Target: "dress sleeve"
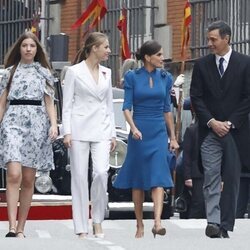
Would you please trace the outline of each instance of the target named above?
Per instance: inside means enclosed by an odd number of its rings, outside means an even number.
[[[4,72],[0,82],[0,96],[2,95],[7,86],[10,75],[10,70],[8,69],[7,68]]]
[[[164,103],[164,112],[166,112],[166,113],[171,111],[171,91],[173,83],[173,78],[171,74],[167,72],[165,79],[166,77],[166,95]]]
[[[129,110],[131,111],[133,104],[133,90],[134,92],[133,85],[133,71],[130,71],[126,73],[124,77],[124,96],[123,111],[125,110]]]
[[[54,93],[55,95],[54,88],[54,78],[51,73],[48,69],[45,70],[47,71],[46,74],[45,80],[46,78],[44,89],[44,93],[48,95],[53,98],[54,98]]]
[[[54,78],[50,70],[49,69],[42,66],[41,65],[39,62],[36,62],[34,65],[35,69],[36,69],[38,74],[44,78],[43,84],[42,86],[44,93],[48,95],[53,98],[54,98]]]

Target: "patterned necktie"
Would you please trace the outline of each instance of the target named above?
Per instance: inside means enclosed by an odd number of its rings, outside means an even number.
[[[223,72],[224,74],[224,69],[223,65],[224,59],[222,56],[219,60],[219,71],[222,78]]]

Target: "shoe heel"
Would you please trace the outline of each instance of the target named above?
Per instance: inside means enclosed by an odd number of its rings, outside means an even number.
[[[105,236],[102,230],[101,224],[93,223],[93,235],[97,238],[104,238]],[[100,231],[101,228],[101,233]]]
[[[157,230],[156,229],[155,227],[152,228],[152,232],[155,239],[156,235],[157,234],[162,236],[166,234],[166,229],[165,228],[161,228]]]
[[[152,233],[154,237],[155,239],[156,237],[157,232],[156,232],[155,228],[152,228]]]

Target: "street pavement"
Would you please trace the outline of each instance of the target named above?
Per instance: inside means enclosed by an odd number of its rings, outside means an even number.
[[[53,220],[45,221],[31,220],[27,221],[25,235],[26,233],[26,239],[10,238],[4,238],[8,228],[8,224],[5,220],[0,222],[0,250],[81,250],[131,250],[208,250],[246,250],[250,249],[250,219],[237,219],[234,232],[229,234],[231,239],[211,239],[205,236],[204,231],[206,225],[206,221],[202,219],[181,220],[175,216],[170,219],[161,221],[167,230],[166,236],[158,236],[154,239],[151,230],[154,221],[150,219],[144,221],[144,225],[145,229],[144,238],[138,239],[134,239],[136,220],[105,220],[103,224],[105,235],[105,239],[97,239],[92,236],[92,231],[87,239],[79,239],[74,235],[73,228],[73,224],[72,220]]]

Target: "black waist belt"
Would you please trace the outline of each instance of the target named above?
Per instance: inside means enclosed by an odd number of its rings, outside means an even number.
[[[41,106],[42,102],[41,100],[10,100],[10,103],[8,104],[13,105],[30,105]]]

